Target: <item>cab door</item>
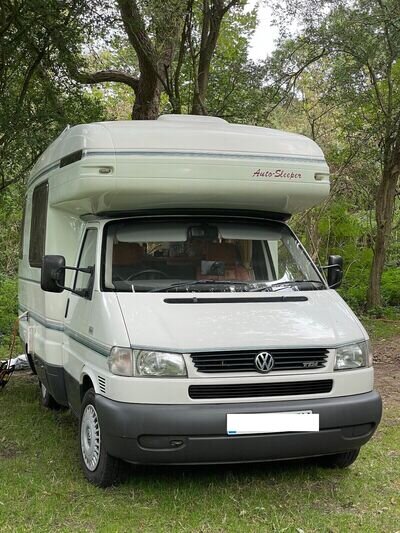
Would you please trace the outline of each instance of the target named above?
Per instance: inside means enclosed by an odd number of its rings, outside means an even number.
[[[83,366],[93,359],[92,353],[98,353],[92,349],[97,346],[94,339],[94,324],[96,312],[96,302],[98,294],[97,288],[98,284],[98,228],[94,226],[88,226],[84,233],[76,266],[78,268],[90,268],[92,272],[85,272],[77,271],[73,277],[74,281],[72,288],[80,294],[71,293],[67,302],[65,317],[63,353],[65,374],[65,379],[68,401],[73,411],[77,414],[80,408],[80,377]]]

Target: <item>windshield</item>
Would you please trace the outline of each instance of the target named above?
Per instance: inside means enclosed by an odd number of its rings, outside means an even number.
[[[109,223],[106,227],[103,279],[104,289],[122,292],[186,292],[190,291],[225,292],[276,290],[316,290],[325,289],[326,285],[296,238],[285,224],[276,222],[252,223],[238,223],[213,220],[192,220],[147,222],[131,219]]]

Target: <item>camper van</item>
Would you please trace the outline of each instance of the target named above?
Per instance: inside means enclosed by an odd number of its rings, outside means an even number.
[[[69,407],[79,420],[79,446],[82,469],[88,481],[103,487],[115,483],[127,462],[137,464],[197,464],[262,462],[315,456],[325,466],[349,467],[375,431],[381,418],[381,398],[373,387],[372,352],[367,332],[336,291],[342,279],[342,257],[330,255],[325,266],[317,266],[287,223],[292,215],[322,202],[329,195],[329,170],[320,147],[304,136],[259,127],[230,124],[220,118],[167,115],[153,121],[130,121],[95,123],[67,128],[39,158],[28,179],[19,279],[20,335],[40,386],[42,404],[49,408]]]

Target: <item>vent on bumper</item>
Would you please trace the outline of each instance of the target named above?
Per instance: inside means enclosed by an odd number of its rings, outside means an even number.
[[[200,385],[193,385],[189,387],[189,396],[193,399],[211,399],[234,398],[268,397],[279,396],[290,396],[329,393],[332,390],[333,380],[315,380],[313,381],[291,382],[265,383],[236,384]]]
[[[205,373],[256,372],[255,359],[257,355],[261,350],[249,350],[247,351],[217,352],[196,352],[191,354],[192,361],[198,372]],[[300,370],[311,370],[320,369],[326,366],[329,353],[327,349],[321,348],[307,348],[303,349],[266,349],[274,357],[274,366],[272,371]]]

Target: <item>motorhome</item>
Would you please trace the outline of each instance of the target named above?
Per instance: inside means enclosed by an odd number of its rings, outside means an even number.
[[[372,352],[367,332],[336,290],[342,278],[341,256],[330,256],[325,267],[317,266],[287,223],[292,215],[322,202],[329,195],[329,170],[321,149],[307,137],[260,127],[230,124],[220,118],[167,115],[153,121],[108,122],[74,126],[65,130],[39,158],[28,179],[19,280],[20,334],[40,386],[41,400],[46,407],[68,406],[79,419],[79,446],[82,468],[88,480],[102,487],[116,482],[125,462],[140,464],[197,464],[259,462],[315,456],[328,466],[349,467],[375,431],[381,418],[381,398],[373,387]]]

